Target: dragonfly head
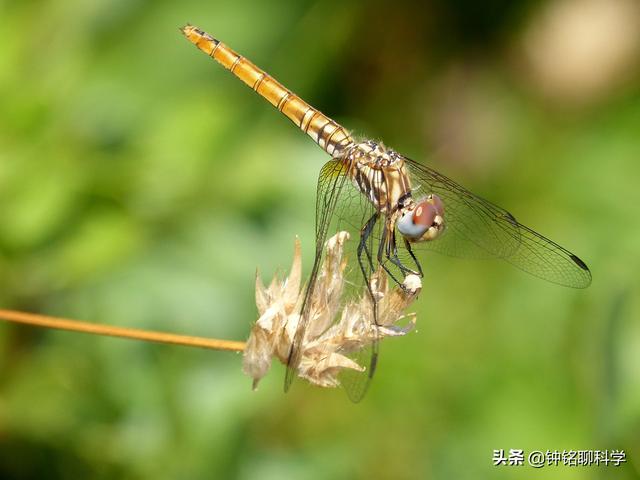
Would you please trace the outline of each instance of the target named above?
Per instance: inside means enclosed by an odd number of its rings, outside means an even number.
[[[444,216],[444,206],[440,197],[434,194],[431,194],[426,197],[407,206],[402,209],[400,217],[397,223],[397,227],[399,231],[405,238],[411,242],[418,242],[434,240],[443,232],[445,227]]]

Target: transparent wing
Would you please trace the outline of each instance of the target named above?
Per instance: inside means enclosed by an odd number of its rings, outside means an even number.
[[[446,228],[443,235],[434,241],[415,244],[415,250],[428,249],[452,256],[471,258],[494,257],[500,258],[528,273],[553,283],[576,288],[586,288],[591,282],[591,274],[586,264],[578,257],[569,251],[526,226],[519,223],[513,215],[506,210],[470,192],[452,180],[432,169],[409,159],[405,159],[411,176],[415,198],[432,193],[438,194],[444,203]]]
[[[345,244],[345,251],[343,257],[346,262],[344,273],[344,286],[340,293],[340,305],[330,326],[324,332],[325,337],[338,327],[336,325],[344,315],[344,306],[359,301],[367,303],[369,295],[366,280],[359,265],[357,251],[360,240],[360,229],[375,212],[372,206],[360,192],[355,188],[347,174],[347,166],[339,160],[330,160],[321,170],[318,182],[316,213],[316,248],[314,264],[305,295],[300,318],[289,356],[285,382],[285,392],[298,374],[298,365],[302,359],[303,347],[323,333],[310,323],[318,316],[313,304],[322,283],[318,276],[322,274],[322,265],[325,260],[325,245],[328,238],[340,231],[347,231],[350,238]],[[342,351],[335,352],[351,359],[362,367],[364,371],[343,369],[339,377],[339,381],[352,401],[357,402],[363,398],[374,373],[378,352],[378,342],[376,337],[367,346],[359,349],[351,350],[347,341]],[[376,325],[374,302],[370,300],[370,305],[366,310],[367,322]],[[375,238],[373,234],[367,246],[371,249],[377,248]],[[327,351],[327,359],[334,352]],[[369,265],[369,270],[376,267]]]

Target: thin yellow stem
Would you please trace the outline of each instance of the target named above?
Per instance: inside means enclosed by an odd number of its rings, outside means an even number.
[[[0,320],[47,328],[59,329],[92,334],[117,337],[161,343],[220,350],[243,351],[245,347],[245,342],[224,340],[174,334],[152,331],[96,324],[61,318],[52,317],[24,312],[0,309]]]

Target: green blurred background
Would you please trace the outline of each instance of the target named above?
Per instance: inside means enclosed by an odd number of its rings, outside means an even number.
[[[416,305],[419,329],[405,338],[385,341],[375,381],[363,403],[352,405],[343,392],[315,389],[298,382],[286,396],[282,391],[284,368],[276,365],[255,393],[241,370],[241,355],[27,328],[0,322],[0,478],[239,479],[405,478],[464,479],[492,478],[595,479],[640,478],[639,184],[640,180],[640,2],[623,0],[365,2],[279,0],[267,2],[69,1],[3,1],[0,7],[0,306],[123,326],[243,340],[256,316],[252,286],[257,265],[266,278],[290,265],[295,234],[302,238],[306,273],[312,262],[315,182],[326,155],[275,110],[185,40],[177,28],[190,21],[213,34],[357,134],[381,140],[408,156],[425,162],[513,212],[522,221],[581,255],[593,270],[594,284],[584,292],[553,286],[496,261],[464,261],[431,255],[426,264],[425,289]],[[493,449],[625,449],[629,463],[622,467],[492,467]]]

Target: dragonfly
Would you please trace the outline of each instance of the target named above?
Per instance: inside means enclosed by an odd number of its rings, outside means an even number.
[[[349,255],[349,283],[353,296],[368,290],[371,297],[370,321],[377,326],[377,300],[370,283],[373,274],[381,269],[399,286],[407,275],[424,275],[421,259],[424,251],[435,251],[446,255],[465,258],[497,258],[546,281],[573,288],[586,288],[591,282],[591,273],[584,261],[570,251],[519,222],[510,212],[475,194],[434,169],[410,159],[377,141],[354,139],[345,128],[307,103],[264,71],[209,34],[195,26],[187,25],[181,31],[195,46],[218,62],[288,118],[331,157],[319,173],[316,203],[315,258],[288,358],[285,391],[291,386],[301,359],[301,347],[310,322],[309,309],[323,257],[323,247],[330,232],[348,231],[354,240]],[[378,341],[373,341],[371,346],[357,354],[359,363],[366,366],[362,372],[347,371],[339,378],[349,397],[356,402],[363,398],[375,373],[379,354]]]

